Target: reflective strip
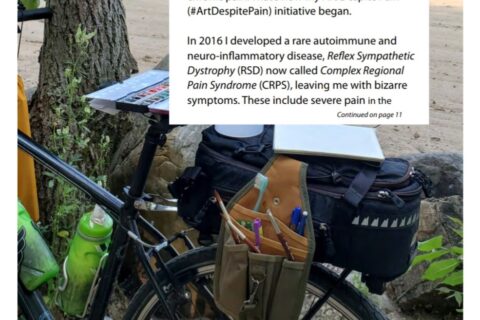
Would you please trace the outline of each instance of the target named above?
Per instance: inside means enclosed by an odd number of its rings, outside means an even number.
[[[369,217],[368,217],[364,218],[364,219],[361,224],[363,226],[368,226],[369,224]]]
[[[390,228],[396,228],[398,225],[398,219],[395,219],[391,225]]]
[[[352,220],[352,225],[358,225],[359,223],[359,216],[355,217],[353,221]]]
[[[381,226],[383,228],[388,228],[389,220],[390,219],[386,219],[386,221],[385,219]]]

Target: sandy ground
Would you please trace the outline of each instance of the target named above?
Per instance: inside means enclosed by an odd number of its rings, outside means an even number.
[[[140,71],[151,69],[168,53],[169,18],[168,13],[168,0],[123,0],[127,13],[127,24],[130,46],[132,52],[137,61]],[[39,69],[38,58],[40,49],[43,39],[43,22],[36,21],[32,21],[24,24],[20,53],[18,60],[18,72],[23,77],[26,89],[33,88],[37,86]]]
[[[463,28],[463,2],[458,0],[431,0],[430,15],[430,126],[382,126],[378,128],[379,137],[384,151],[386,155],[399,155],[407,153],[452,151],[459,152],[463,151]]]
[[[431,0],[430,25],[430,126],[382,126],[378,128],[379,137],[386,156],[420,152],[436,152],[447,151],[462,152],[463,148],[463,76],[462,72],[463,66],[463,2],[458,0]],[[142,71],[154,67],[168,52],[168,0],[124,0],[127,12],[127,20],[130,42],[130,47]],[[38,56],[43,37],[43,22],[30,22],[25,24],[20,55],[18,61],[18,71],[24,77],[26,88],[35,88],[38,77]]]

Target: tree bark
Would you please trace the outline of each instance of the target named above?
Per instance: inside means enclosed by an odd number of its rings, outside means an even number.
[[[40,65],[39,84],[34,95],[30,112],[32,132],[34,140],[49,148],[53,145],[52,136],[54,125],[56,120],[54,107],[66,102],[66,88],[67,82],[64,73],[69,64],[73,61],[78,54],[78,48],[75,44],[75,35],[80,24],[88,32],[96,32],[95,36],[90,40],[88,47],[88,58],[79,68],[82,74],[79,95],[94,91],[103,84],[122,80],[129,77],[131,73],[137,71],[137,63],[130,52],[125,17],[125,9],[121,0],[50,0],[46,3],[54,12],[52,19],[45,22],[44,40],[39,59]],[[122,132],[128,131],[130,127],[130,121],[124,116],[106,116],[97,111],[92,120],[86,124],[93,134],[97,130],[110,136],[112,143],[112,153],[120,140]],[[38,173],[37,179],[41,212],[50,212],[54,206],[51,200],[53,191],[46,187],[48,178]],[[92,158],[83,160],[86,162],[95,160]],[[86,166],[93,166],[93,163],[86,163]],[[97,142],[92,138],[92,145]],[[44,171],[38,167],[38,172]]]

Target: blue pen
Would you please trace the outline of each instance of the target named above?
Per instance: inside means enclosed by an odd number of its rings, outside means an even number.
[[[308,216],[308,212],[306,211],[304,211],[301,217],[300,221],[297,226],[296,232],[300,235],[303,236],[304,234],[306,222]]]
[[[296,231],[297,225],[299,223],[302,212],[300,207],[295,207],[292,212],[291,216],[290,225],[289,225],[292,230]]]

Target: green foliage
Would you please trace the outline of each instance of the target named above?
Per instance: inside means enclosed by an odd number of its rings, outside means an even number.
[[[440,235],[423,242],[419,243],[418,248],[419,251],[426,252],[432,251],[432,250],[440,248],[442,245],[443,240],[443,236],[441,235]]]
[[[31,10],[36,9],[38,8],[40,4],[40,0],[21,0],[21,2],[25,7],[27,10]]]
[[[352,272],[349,281],[350,279],[350,281],[356,289],[358,289],[364,296],[368,296],[369,292],[368,288],[365,283],[364,284],[361,280],[361,273],[357,272]]]
[[[452,273],[461,263],[460,259],[452,258],[450,259],[435,261],[431,262],[431,263],[423,275],[423,279],[433,281],[441,279]]]
[[[423,253],[416,256],[412,264],[414,266],[424,262],[429,265],[422,275],[422,279],[429,281],[436,282],[438,286],[437,290],[441,293],[445,294],[448,299],[454,299],[460,308],[457,311],[461,313],[464,309],[461,309],[463,302],[463,291],[457,289],[463,285],[463,248],[456,246],[445,248],[443,244],[443,236],[437,236],[418,244],[418,250]],[[463,245],[463,222],[457,218],[449,217],[455,226],[451,229],[462,239],[461,244]]]
[[[63,75],[65,84],[55,94],[57,103],[51,107],[55,116],[52,125],[52,151],[65,161],[78,169],[103,186],[106,184],[107,157],[110,151],[110,139],[106,134],[90,132],[89,125],[94,119],[95,113],[89,106],[82,94],[81,89],[82,82],[85,77],[84,67],[86,60],[90,59],[88,52],[90,40],[95,36],[95,32],[88,33],[79,25],[71,44],[73,55],[72,60],[67,62]],[[54,193],[54,209],[51,215],[50,227],[52,251],[59,261],[63,260],[67,253],[69,241],[75,232],[76,223],[81,215],[90,209],[90,204],[82,193],[63,179],[48,172],[44,172],[50,178],[47,185]]]
[[[111,148],[110,137],[102,132],[92,132],[89,128],[95,121],[95,112],[90,107],[83,96],[81,87],[86,75],[84,70],[85,62],[89,59],[88,48],[91,39],[95,36],[95,32],[88,33],[79,26],[72,40],[71,47],[73,53],[72,60],[67,62],[63,73],[64,85],[51,94],[56,97],[56,102],[52,107],[54,118],[52,123],[51,150],[63,160],[77,168],[102,186],[106,186],[106,174],[108,166],[108,159]],[[75,233],[75,229],[80,216],[91,209],[91,204],[83,193],[63,179],[47,171],[43,173],[49,178],[47,185],[52,191],[54,207],[50,215],[48,231],[51,236],[51,249],[58,261],[62,263],[68,252],[69,243]],[[53,308],[57,286],[53,280],[48,283],[48,291],[45,298]]]

